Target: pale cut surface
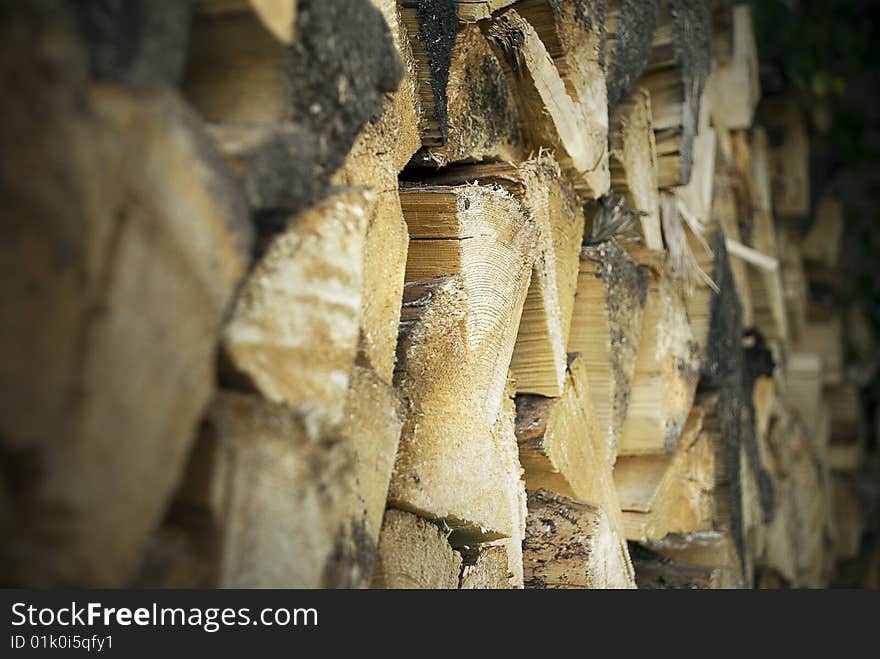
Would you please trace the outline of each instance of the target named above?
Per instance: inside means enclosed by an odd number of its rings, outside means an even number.
[[[525,470],[526,487],[529,491],[544,490],[576,499],[593,502],[603,509],[612,529],[622,540],[623,532],[620,504],[614,484],[607,446],[599,429],[593,408],[590,387],[583,357],[574,355],[567,370],[565,391],[562,397],[553,399],[537,396],[521,395],[517,397],[517,423],[516,430],[521,462]]]
[[[513,429],[513,412],[508,390],[508,367],[530,277],[537,230],[515,199],[502,190],[471,186],[402,189],[401,198],[411,237],[398,356],[396,383],[409,406],[389,495],[391,504],[445,522],[456,531],[455,542],[462,543],[514,537],[520,532],[524,492]]]
[[[656,143],[653,129],[650,93],[637,87],[617,105],[612,116],[609,138],[610,146],[610,172],[612,189],[624,196],[629,206],[644,213],[640,219],[641,234],[645,247],[656,250],[663,249],[659,204]]]
[[[609,241],[593,247],[585,247],[582,252],[568,347],[568,353],[579,353],[584,361],[599,429],[604,438],[609,464],[613,465],[619,448],[620,434],[628,408],[640,337],[647,292],[647,278],[644,272],[615,241]]]
[[[428,178],[428,182],[453,183],[477,181],[484,185],[499,185],[519,200],[536,223],[539,233],[538,249],[532,271],[531,283],[524,305],[511,363],[516,380],[518,392],[554,396],[562,395],[566,364],[566,347],[570,330],[577,282],[580,249],[584,228],[584,215],[573,190],[552,157],[541,154],[538,158],[520,163],[496,163],[460,167],[439,176]]]
[[[221,551],[216,586],[236,588],[280,587],[285,588],[348,587],[364,586],[368,578],[374,545],[365,538],[363,514],[358,505],[350,447],[340,440],[313,434],[304,418],[284,405],[266,401],[254,395],[220,391],[212,403],[179,500],[208,512],[218,532]],[[365,542],[372,546],[366,555],[358,552]]]
[[[450,546],[444,533],[437,525],[410,513],[389,508],[385,513],[376,560],[370,587],[381,589],[458,589],[462,557]]]
[[[647,298],[642,321],[642,328],[628,409],[623,426],[618,454],[625,455],[673,451],[678,442],[692,404],[699,372],[699,347],[693,334],[680,286],[661,265],[650,269]],[[657,256],[641,252],[636,255],[646,263],[656,263]]]
[[[342,420],[351,369],[356,356],[361,318],[363,253],[366,228],[365,193],[351,192],[332,197],[320,205],[299,214],[282,233],[275,237],[244,283],[222,337],[222,348],[231,368],[249,381],[268,399],[302,410],[311,422],[331,426]]]
[[[713,517],[714,451],[710,441],[702,432],[703,411],[696,407],[690,416],[677,449],[671,454],[620,456],[614,468],[614,478],[623,511],[624,529],[628,540],[637,541],[656,540],[670,533],[685,533],[711,529]]]

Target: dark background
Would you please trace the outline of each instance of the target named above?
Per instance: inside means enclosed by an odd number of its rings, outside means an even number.
[[[751,0],[761,67],[762,91],[765,97],[780,94],[797,94],[807,116],[811,141],[811,203],[815,205],[824,194],[831,193],[842,202],[845,212],[845,229],[841,258],[841,274],[838,285],[812,294],[833,297],[833,303],[843,309],[859,307],[867,320],[874,341],[869,350],[849,348],[848,361],[863,384],[863,404],[867,411],[869,456],[858,482],[869,505],[864,548],[869,551],[880,543],[880,449],[877,445],[877,414],[880,397],[880,362],[876,348],[880,330],[880,3],[875,0]],[[858,585],[858,564],[842,565],[837,578],[837,586]],[[805,230],[813,219],[809,216],[801,221]]]

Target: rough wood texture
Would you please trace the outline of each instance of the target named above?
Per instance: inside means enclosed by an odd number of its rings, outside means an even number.
[[[613,532],[602,509],[594,505],[542,491],[529,494],[526,534],[523,549],[525,588],[561,588],[622,589],[634,587],[634,576],[626,547]]]
[[[110,86],[87,87],[86,57],[48,5],[15,3],[0,9],[0,61],[11,63],[0,70],[4,87],[17,90],[0,108],[2,223],[10,232],[0,251],[2,286],[0,310],[0,382],[5,393],[0,404],[0,457],[5,464],[2,496],[2,582],[15,586],[122,586],[129,580],[183,470],[198,418],[213,389],[214,346],[224,310],[248,262],[251,236],[246,207],[221,159],[188,108],[171,92],[129,94]]]
[[[710,125],[711,103],[705,98],[700,109],[700,116],[698,124],[698,133],[694,139],[692,154],[692,163],[691,178],[689,182],[675,191],[693,218],[698,222],[708,231],[712,230],[711,224],[715,221],[711,214],[714,192],[714,182],[715,178],[717,141],[715,131]]]
[[[536,159],[520,163],[481,165],[457,168],[438,177],[429,178],[427,182],[458,183],[477,180],[484,185],[499,185],[518,199],[537,224],[539,241],[531,276],[531,283],[524,306],[511,363],[519,392],[553,396],[562,395],[566,365],[566,351],[572,318],[582,237],[584,232],[584,215],[571,188],[554,159],[542,154]]]
[[[565,83],[566,89],[582,115],[588,132],[585,136],[590,153],[598,154],[598,164],[584,177],[587,188],[585,195],[596,198],[607,192],[609,185],[608,143],[608,108],[604,57],[606,45],[605,20],[606,0],[573,0],[569,2],[558,2],[554,0],[520,0],[516,5],[516,12],[534,28]],[[575,181],[575,185],[583,191],[584,186]]]
[[[437,42],[444,43],[447,36],[434,34],[435,22],[419,23],[419,8],[403,8],[408,31],[419,36],[412,43],[422,106],[421,137],[424,148],[414,159],[415,164],[435,167],[463,161],[504,161],[522,159],[527,152],[517,107],[506,74],[478,25],[462,25],[451,37],[453,44],[448,56],[439,64],[435,62]],[[446,70],[439,70],[437,66],[445,66]]]
[[[546,46],[535,28],[516,11],[510,10],[493,19],[489,24],[488,35],[499,57],[510,70],[521,115],[530,142],[533,146],[552,148],[580,194],[596,199],[608,191],[610,183],[607,150],[608,117],[605,105],[598,99],[578,96],[583,93],[595,93],[595,79],[581,79],[568,62],[569,56],[579,62],[598,61],[598,40],[594,33],[600,26],[587,27],[586,22],[569,24],[572,3],[565,3],[558,19],[566,21],[565,29],[555,29],[556,38]],[[590,76],[601,76],[601,67],[594,64],[584,64]],[[600,93],[604,99],[604,79]],[[602,105],[601,111],[596,107],[597,103]]]
[[[651,93],[659,169],[658,178],[661,189],[687,184],[691,175],[693,139],[697,135],[701,100],[710,67],[711,18],[707,1],[670,0],[662,3],[649,61],[639,84]]]
[[[409,406],[389,497],[390,503],[445,522],[457,532],[456,542],[514,536],[518,529],[523,491],[513,429],[513,404],[507,393],[508,367],[528,285],[537,233],[516,200],[504,191],[473,185],[401,190],[401,198],[411,237],[398,357],[397,385]],[[452,272],[459,274],[426,282],[417,280]]]
[[[373,0],[388,22],[406,71],[398,90],[384,101],[382,115],[377,121],[368,122],[355,141],[344,164],[335,174],[332,180],[333,185],[362,187],[373,194],[366,206],[368,221],[364,244],[362,312],[359,342],[359,355],[385,382],[392,382],[400,308],[409,238],[399,199],[397,175],[421,145],[418,129],[419,108],[416,101],[413,59],[395,0]]]
[[[462,556],[462,566],[459,585],[461,590],[474,589],[507,589],[511,587],[508,578],[508,561],[506,548],[498,545],[484,545],[471,548],[465,547],[458,551]]]
[[[279,149],[291,154],[283,170],[273,174],[290,185],[288,202],[298,209],[309,205],[324,193],[329,176],[344,162],[346,154],[365,123],[381,111],[384,94],[396,91],[404,71],[390,29],[382,14],[368,0],[319,2],[315,0],[299,0],[294,31],[297,37],[290,47],[278,41],[253,12],[237,13],[198,12],[194,19],[183,87],[188,99],[208,121],[231,124],[280,124],[296,137],[275,147],[266,146],[259,152],[261,158],[280,157]],[[336,45],[332,50],[325,47],[330,40]],[[309,186],[300,181],[314,181]]]
[[[680,288],[661,266],[650,270],[642,326],[628,407],[622,430],[618,454],[626,455],[674,450],[688,416],[699,375],[699,347],[694,337]],[[647,264],[654,256],[638,254]]]
[[[604,436],[610,465],[617,456],[621,431],[628,407],[638,347],[642,330],[642,320],[647,294],[647,275],[616,242],[610,241],[594,247],[585,247],[582,252],[568,351],[582,355],[591,389],[593,405],[600,431]]]
[[[613,190],[624,195],[627,205],[643,213],[640,219],[641,235],[644,245],[650,249],[659,250],[664,248],[661,231],[656,148],[652,119],[650,93],[638,87],[618,104],[611,119],[611,127],[609,136],[611,184]]]
[[[620,456],[614,468],[614,478],[623,511],[624,529],[628,540],[639,541],[656,540],[670,533],[687,533],[710,529],[713,517],[714,451],[708,439],[702,432],[703,411],[695,407],[684,429],[678,448],[671,454]]]
[[[599,431],[592,405],[591,394],[583,357],[572,356],[567,374],[565,391],[562,397],[553,399],[537,396],[521,395],[516,397],[517,413],[516,437],[519,445],[520,461],[524,468],[527,490],[534,491],[541,489],[577,499],[596,503],[603,509],[613,530],[622,541],[623,532],[620,506],[611,471],[611,463],[604,437]]]
[[[391,476],[397,452],[404,414],[402,402],[397,392],[371,369],[355,365],[351,375],[344,420],[340,433],[351,447],[354,455],[355,484],[364,516],[364,531],[374,547],[378,540]]]
[[[608,101],[609,108],[614,108],[620,99],[624,98],[633,87],[645,68],[651,53],[651,47],[656,29],[660,5],[659,0],[608,0],[606,12],[606,29],[607,37],[605,55]]]
[[[435,524],[407,512],[390,509],[386,511],[371,583],[371,588],[390,589],[458,589],[459,577],[463,559],[449,544],[445,533]]]
[[[367,219],[365,212],[365,193],[352,192],[335,196],[289,220],[280,234],[270,239],[267,249],[244,282],[222,337],[222,348],[225,364],[224,376],[228,381],[254,388],[267,398],[300,409],[312,422],[333,425],[341,421],[349,384],[349,373],[355,361],[361,317],[361,299],[363,280],[363,250]]]
[[[708,94],[711,99],[713,116],[730,129],[747,129],[753,124],[755,113],[761,95],[758,56],[752,24],[751,9],[746,5],[739,5],[732,8],[733,25],[732,55],[728,60],[716,62],[708,84]]]
[[[315,434],[303,417],[282,404],[269,402],[248,394],[220,392],[210,407],[178,501],[209,512],[222,550],[216,586],[240,588],[276,587],[291,588],[364,586],[369,578],[376,542],[367,536],[363,511],[357,496],[352,452],[345,441]]]

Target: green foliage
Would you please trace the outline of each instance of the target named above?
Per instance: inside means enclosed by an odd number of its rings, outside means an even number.
[[[850,0],[752,0],[751,5],[761,58],[779,68],[790,82],[818,97],[845,94],[845,78],[877,67],[878,55],[874,42],[874,22],[866,19],[863,3]]]

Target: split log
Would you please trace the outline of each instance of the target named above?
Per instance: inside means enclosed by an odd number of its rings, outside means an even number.
[[[342,420],[351,369],[356,357],[361,310],[364,235],[366,230],[365,193],[339,194],[291,219],[279,235],[274,237],[244,283],[222,337],[223,381],[259,391],[266,398],[302,410],[311,422],[333,426]]]
[[[288,588],[341,587],[363,586],[369,578],[375,545],[366,535],[363,513],[352,505],[357,503],[351,452],[344,441],[316,434],[303,417],[283,404],[268,402],[250,394],[219,392],[209,410],[178,500],[182,503],[209,513],[221,553],[216,586],[239,588],[276,587]]]
[[[444,184],[477,181],[484,185],[499,185],[519,200],[536,223],[539,233],[539,242],[531,277],[531,282],[524,306],[510,368],[514,373],[518,392],[552,396],[562,396],[565,381],[566,357],[578,275],[579,256],[584,229],[584,215],[572,190],[553,158],[543,155],[536,159],[516,164],[490,164],[456,168],[445,174],[427,179],[429,183],[439,182]]]
[[[760,122],[766,128],[769,139],[769,160],[773,190],[773,205],[777,216],[786,219],[797,219],[808,215],[810,208],[809,140],[806,122],[795,99],[784,97],[770,97],[762,102],[760,110]]]
[[[709,124],[710,105],[707,99],[702,103],[698,132],[694,139],[693,147],[691,179],[687,184],[676,188],[675,193],[681,199],[693,218],[707,231],[711,232],[714,221],[712,217],[712,211],[716,165],[716,147],[717,143],[715,131]]]
[[[533,26],[514,9],[490,20],[488,36],[500,59],[509,70],[522,119],[531,145],[552,149],[578,191],[584,197],[597,198],[606,193],[610,184],[607,147],[608,121],[603,70],[599,62],[599,47],[601,40],[601,22],[591,21],[583,0],[576,3],[560,3],[550,22],[545,14],[540,25],[547,39],[546,44]],[[582,8],[583,19],[578,20],[573,14],[575,6]]]
[[[582,254],[568,347],[568,353],[580,353],[590,384],[593,406],[600,432],[604,438],[609,464],[613,464],[618,452],[621,430],[627,413],[643,323],[642,323],[647,294],[647,277],[643,269],[613,240],[593,247],[584,247]]]
[[[523,545],[525,580],[526,588],[538,589],[551,588],[625,589],[634,587],[634,576],[626,547],[612,530],[602,509],[592,504],[541,491],[529,494],[526,533]]]
[[[408,32],[414,59],[421,112],[420,131],[424,150],[413,159],[416,164],[442,167],[450,162],[523,159],[526,151],[517,108],[503,67],[494,54],[480,28],[472,24],[459,26],[454,2],[414,2],[401,4],[401,16]]]
[[[618,455],[629,455],[656,452],[673,451],[678,443],[692,404],[700,369],[699,360],[700,353],[687,314],[687,309],[679,287],[665,270],[665,266],[656,263],[656,255],[640,252],[635,255],[645,263],[653,263],[656,267],[649,267],[647,295],[642,322],[642,327],[628,408],[622,429]]]
[[[443,519],[454,531],[454,545],[514,536],[518,531],[523,492],[514,433],[514,409],[507,390],[508,367],[529,281],[537,235],[535,226],[526,216],[519,202],[502,190],[472,185],[453,187],[442,186],[401,190],[401,200],[411,236],[398,356],[396,383],[409,406],[389,495],[389,503],[433,519]]]
[[[458,550],[462,557],[462,565],[459,586],[461,590],[472,589],[510,589],[507,552],[505,547],[497,545],[483,545],[476,547],[466,547]]]
[[[225,309],[249,261],[252,236],[246,208],[230,174],[191,111],[173,93],[158,90],[130,94],[112,86],[87,86],[86,56],[56,13],[45,4],[11,3],[0,9],[0,61],[19,63],[0,72],[4,86],[18,90],[0,108],[2,223],[11,232],[0,251],[2,286],[0,310],[0,381],[5,394],[0,405],[0,458],[4,463],[2,507],[2,582],[29,587],[73,586],[116,587],[128,584],[183,472],[199,416],[213,389],[214,348]]]
[[[357,366],[352,370],[344,421],[339,433],[352,449],[355,482],[359,500],[359,506],[363,508],[364,532],[372,548],[377,545],[391,477],[396,456],[403,422],[404,412],[401,400],[396,391],[371,369]]]
[[[687,184],[691,175],[693,140],[697,133],[701,99],[710,68],[711,19],[707,1],[691,2],[687,0],[670,0],[662,3],[650,57],[644,73],[638,84],[648,90],[651,95],[658,159],[658,178],[661,189]]]
[[[485,373],[475,376],[476,357],[463,337],[468,312],[464,287],[459,276],[409,284],[405,290],[399,363],[398,387],[410,406],[401,437],[401,441],[389,491],[389,503],[415,511],[432,519],[442,520],[455,534],[452,543],[459,545],[521,535],[524,492],[516,449],[513,403],[504,392],[492,422],[485,418],[487,384]],[[472,409],[462,405],[463,400],[471,401]],[[509,558],[516,565],[516,554]]]
[[[607,36],[605,54],[608,100],[609,108],[614,109],[619,101],[627,96],[643,72],[651,53],[651,47],[656,29],[660,4],[658,0],[607,0],[606,19],[605,25]]]
[[[656,540],[670,533],[687,533],[711,529],[713,516],[714,452],[708,438],[702,434],[702,410],[695,408],[686,425],[680,443],[674,453],[646,455],[620,456],[614,468],[614,478],[623,511],[624,529],[628,540],[639,541]]]
[[[761,94],[759,64],[750,8],[746,5],[739,5],[732,8],[732,53],[730,58],[725,61],[717,60],[708,83],[708,93],[711,99],[713,116],[730,129],[748,129],[753,123],[756,110]]]
[[[516,12],[533,27],[561,76],[568,94],[575,103],[588,132],[581,138],[586,140],[589,153],[597,154],[596,163],[588,173],[574,179],[576,186],[588,196],[597,198],[607,192],[609,186],[608,139],[608,112],[605,60],[606,40],[605,23],[606,0],[578,0],[562,3],[551,0],[520,0],[516,5]],[[582,177],[585,185],[579,183]]]
[[[235,13],[197,12],[193,24],[183,87],[188,99],[208,121],[224,124],[258,124],[261,129],[238,127],[233,135],[244,144],[244,151],[233,154],[257,167],[262,163],[266,173],[283,192],[287,183],[287,209],[309,206],[325,192],[327,180],[341,164],[364,124],[382,109],[383,95],[396,91],[404,71],[391,32],[381,13],[367,0],[353,2],[300,0],[297,5],[294,31],[297,37],[290,47],[278,40],[252,11]],[[271,128],[289,139],[267,139],[266,124],[282,124]],[[273,158],[285,165],[279,170],[265,160]],[[327,42],[337,44],[328,56]],[[317,181],[310,186],[303,181]]]
[[[363,275],[362,314],[359,336],[359,355],[385,382],[390,382],[393,374],[402,291],[405,277],[405,268],[409,237],[399,198],[397,175],[418,147],[418,132],[414,117],[409,117],[398,108],[405,105],[409,93],[403,84],[391,100],[386,100],[384,112],[378,122],[368,124],[358,137],[344,164],[335,174],[332,181],[334,185],[366,189],[370,193],[365,198],[366,230],[363,249]]]
[[[736,557],[736,570],[740,581],[751,581],[753,569],[752,558],[747,551],[748,532],[763,523],[757,472],[753,457],[749,453],[749,439],[743,429],[755,423],[739,396],[739,392],[727,389],[722,390],[701,393],[697,404],[703,412],[703,433],[713,452],[713,469],[710,495],[712,499],[712,530],[726,536]]]
[[[396,0],[371,0],[383,15],[389,27],[397,53],[403,65],[403,78],[390,99],[386,96],[381,118],[377,122],[371,121],[366,124],[348,159],[349,164],[355,154],[362,153],[358,148],[359,144],[364,151],[373,153],[373,158],[390,155],[393,168],[398,172],[404,168],[421,145],[419,123],[422,111],[419,95],[417,66],[410,42],[410,36],[404,23],[401,8]]]
[[[449,544],[445,534],[437,525],[410,513],[389,508],[385,514],[370,588],[385,589],[457,589],[459,585],[459,575],[463,559]]]
[[[649,93],[641,89],[636,89],[618,104],[611,119],[610,141],[610,172],[612,189],[624,195],[627,205],[643,213],[640,219],[641,235],[644,245],[650,249],[658,250],[663,249],[658,191],[656,146],[652,124],[652,113]]]
[[[743,335],[743,312],[741,303],[737,295],[732,260],[727,250],[724,233],[717,227],[714,232],[706,232],[705,244],[694,247],[702,258],[697,262],[708,279],[701,276],[686,295],[688,312],[695,340],[698,346],[701,381],[707,386],[726,387],[731,382],[741,382],[743,371],[742,339]],[[708,244],[709,252],[705,251]]]
[[[591,394],[584,359],[575,354],[570,362],[563,396],[555,399],[526,395],[517,396],[516,436],[519,445],[520,461],[525,471],[526,488],[530,491],[544,490],[576,499],[596,503],[604,512],[613,531],[623,543],[623,528],[619,502],[611,470],[611,462],[604,436],[600,433],[592,406]]]

